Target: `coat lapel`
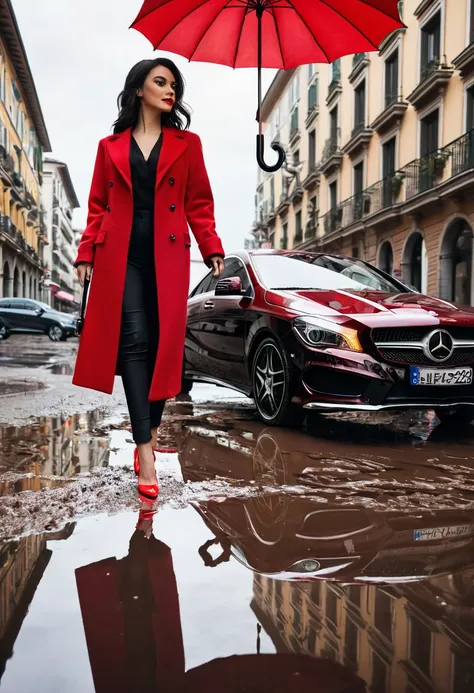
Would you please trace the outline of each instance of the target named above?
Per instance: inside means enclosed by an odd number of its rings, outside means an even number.
[[[113,136],[109,139],[107,148],[109,153],[110,158],[115,166],[121,174],[130,189],[131,189],[130,153],[132,128],[128,128],[120,134]]]
[[[163,137],[156,178],[156,186],[157,188],[167,171],[177,158],[183,154],[187,147],[185,137],[182,132],[174,128],[167,127],[163,127]]]

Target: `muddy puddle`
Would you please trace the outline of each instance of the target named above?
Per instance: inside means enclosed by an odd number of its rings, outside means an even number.
[[[132,467],[133,445],[125,412],[98,410],[72,417],[40,417],[32,427],[0,427],[0,690],[17,693],[61,691],[87,692],[226,691],[290,692],[304,686],[330,693],[472,692],[474,677],[474,428],[442,426],[431,414],[404,417],[316,417],[302,430],[269,429],[256,421],[247,400],[228,402],[229,392],[198,393],[170,403],[160,435],[158,461],[160,496],[154,507],[139,503]]]

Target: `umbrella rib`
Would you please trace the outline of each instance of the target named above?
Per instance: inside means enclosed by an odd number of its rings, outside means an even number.
[[[192,61],[194,55],[208,32],[221,15],[224,10],[227,9],[227,6],[231,0],[228,0],[220,9],[217,14],[211,22],[206,28],[201,36],[198,41],[188,60]]]
[[[318,40],[306,21],[302,16],[291,0],[287,0],[288,4],[292,7],[295,12],[300,18],[303,23],[306,27],[313,38],[315,42],[319,47],[323,53],[326,58],[328,64],[332,62],[329,57],[325,50]]]
[[[283,48],[281,43],[281,39],[280,32],[278,26],[277,19],[275,13],[275,8],[273,7],[272,6],[270,10],[274,19],[275,26],[279,47],[281,58],[284,71],[285,69],[285,61],[283,52]]]
[[[182,17],[162,36],[157,44],[152,44],[155,51],[160,45],[172,32],[183,20],[183,19],[189,17],[193,13],[201,8],[205,4],[210,0],[204,0],[200,4],[191,10],[184,18]],[[168,0],[169,3],[174,0]],[[161,7],[157,9],[161,9]]]
[[[333,11],[350,25],[355,29],[378,51],[378,46],[360,29],[351,21],[338,10],[333,7],[325,0],[319,0],[322,4],[329,8]]]
[[[391,15],[386,12],[382,9],[373,5],[365,0],[359,0],[361,3],[371,8],[389,18],[395,21],[398,21],[402,24],[403,28],[407,26],[401,21],[399,16],[398,20]]]
[[[236,49],[235,51],[233,65],[233,69],[235,69],[238,53],[240,46],[241,39],[244,26],[245,20],[247,16],[247,5],[242,8],[244,9],[240,30],[237,41]],[[231,1],[233,0],[228,0]]]

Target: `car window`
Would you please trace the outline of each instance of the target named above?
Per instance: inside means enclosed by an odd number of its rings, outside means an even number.
[[[10,301],[5,299],[1,299],[0,302],[0,308],[9,308],[10,306]]]
[[[210,272],[205,275],[205,276],[199,283],[195,288],[190,295],[190,297],[193,297],[206,292],[211,279],[212,273]]]
[[[233,277],[240,277],[242,282],[242,288],[246,290],[249,286],[249,279],[243,262],[237,258],[230,258],[225,261],[225,267],[223,272],[220,277],[212,277],[211,282],[207,291],[213,291],[219,279],[225,279]]]
[[[25,309],[29,310],[30,311],[34,311],[38,308],[37,304],[32,301],[24,301],[23,306],[24,304]]]
[[[24,310],[26,309],[26,305],[25,301],[21,300],[12,300],[11,303],[11,308],[15,310]]]

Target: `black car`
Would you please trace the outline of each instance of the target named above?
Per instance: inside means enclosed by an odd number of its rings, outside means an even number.
[[[0,339],[6,339],[11,332],[46,333],[52,341],[63,341],[75,334],[76,317],[70,313],[66,313],[55,310],[47,304],[36,300],[13,297],[0,299]]]

